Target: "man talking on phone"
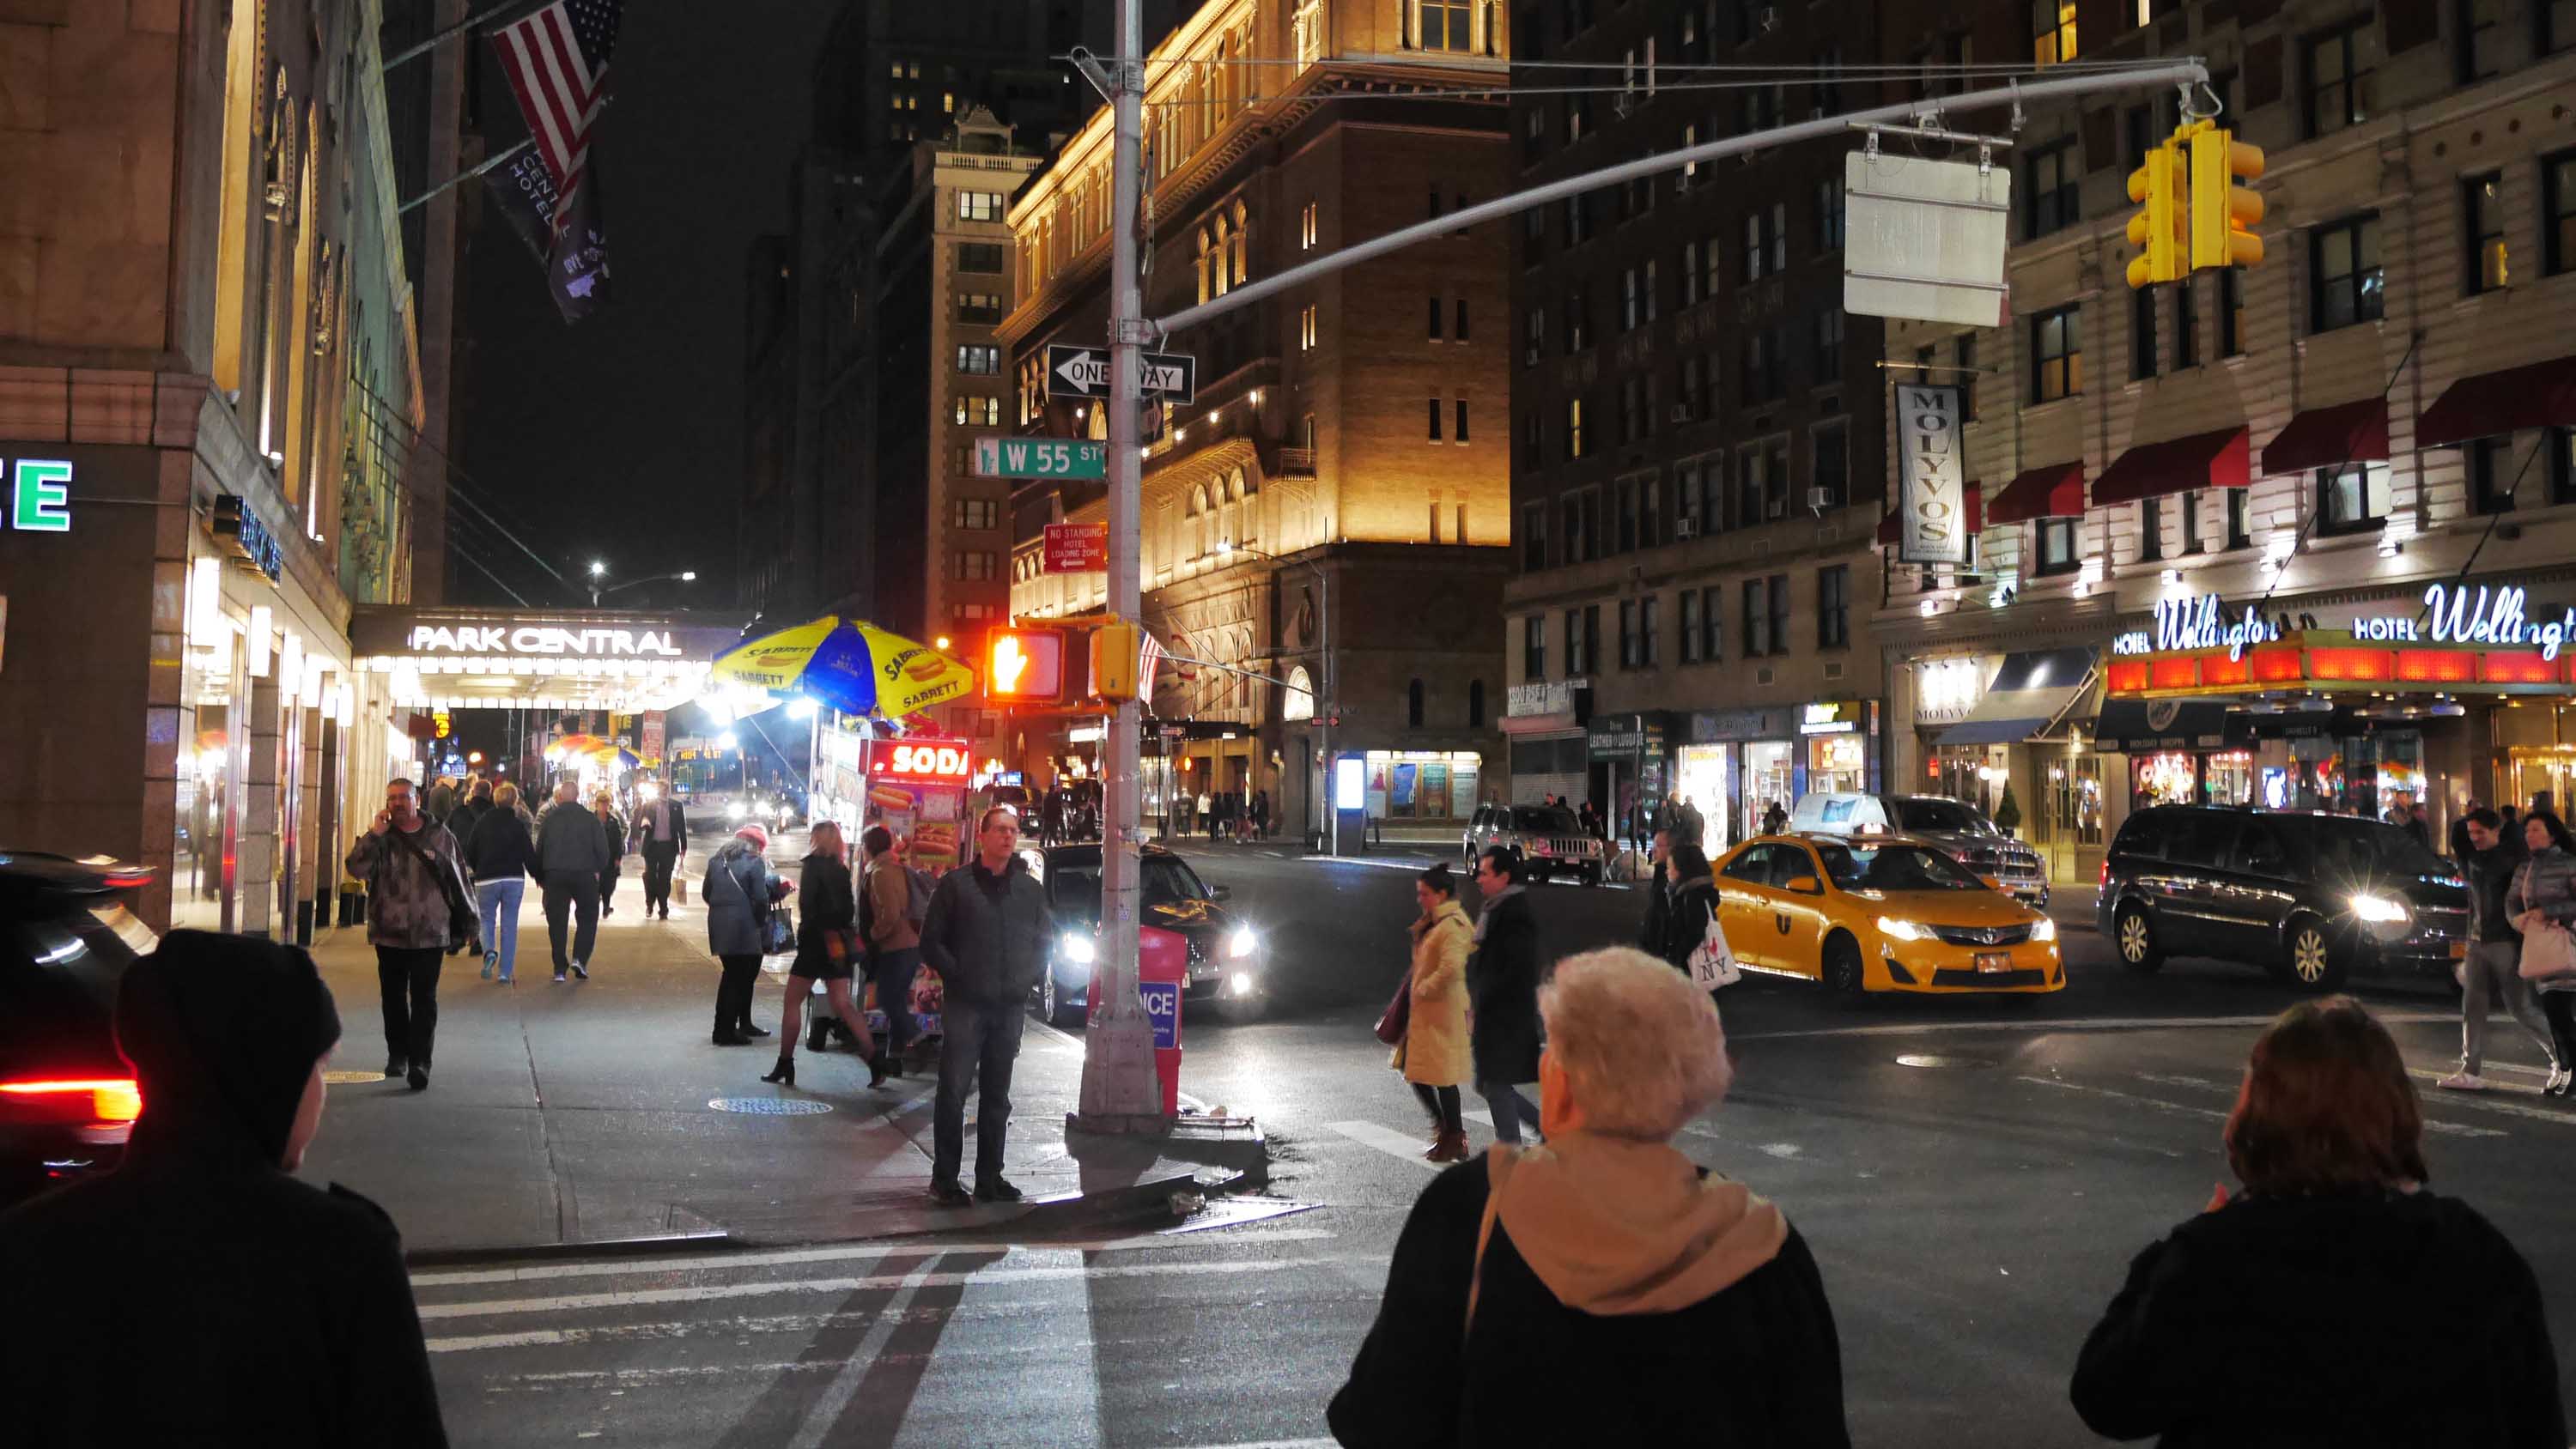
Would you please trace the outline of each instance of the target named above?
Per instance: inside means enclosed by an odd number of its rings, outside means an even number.
[[[384,1030],[388,1051],[386,1078],[405,1078],[414,1091],[427,1088],[438,1013],[436,994],[443,955],[466,944],[451,939],[452,899],[464,899],[466,877],[454,836],[420,812],[415,782],[400,777],[387,784],[386,805],[343,862],[351,875],[369,883],[368,938],[377,954]]]

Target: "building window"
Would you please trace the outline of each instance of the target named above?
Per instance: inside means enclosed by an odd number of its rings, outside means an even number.
[[[2198,366],[2197,311],[2197,282],[2193,279],[2177,283],[2172,289],[2175,298],[2174,317],[2174,365],[2178,370]]]
[[[1531,104],[1525,114],[1522,154],[1524,167],[1533,165],[1543,158],[1547,125],[1546,107],[1544,103]]]
[[[1434,342],[1442,341],[1445,310],[1441,297],[1434,295],[1427,299],[1427,339]]]
[[[959,243],[956,248],[956,269],[961,272],[981,274],[998,274],[1004,270],[1006,250],[1000,243]]]
[[[2200,493],[2196,490],[2186,490],[2177,495],[2181,535],[2181,552],[2185,557],[2203,552],[2205,546],[2200,529]]]
[[[1639,324],[1643,317],[1639,281],[1639,272],[1634,266],[1622,270],[1622,333],[1633,331]]]
[[[1463,399],[1458,399],[1453,402],[1453,442],[1464,444],[1470,442],[1469,413],[1469,403]]]
[[[2512,486],[2505,481],[2503,466],[2508,460],[2510,438],[2488,437],[2469,440],[2463,451],[2463,460],[2473,512],[2480,514],[2494,514],[2512,510],[2514,497]]]
[[[1547,210],[1541,207],[1531,207],[1523,212],[1524,240],[1523,267],[1536,267],[1543,260],[1545,252],[1546,224]]]
[[[1640,485],[1639,526],[1639,547],[1650,549],[1660,546],[1664,532],[1664,489],[1661,474],[1650,474],[1644,477]]]
[[[2320,492],[2320,525],[2326,533],[2374,530],[2383,524],[2390,510],[2390,468],[2384,461],[2318,470],[2317,479]]]
[[[2544,244],[2544,270],[2549,276],[2576,269],[2576,150],[2542,159],[2542,233]]]
[[[1585,457],[1584,413],[1583,399],[1576,397],[1568,400],[1566,433],[1566,456],[1569,461]]]
[[[1440,398],[1428,399],[1427,410],[1427,441],[1436,443],[1442,441],[1442,407]]]
[[[2362,321],[2382,319],[2384,309],[2379,217],[2373,212],[2318,228],[2311,235],[2312,331],[2321,333]]]
[[[2076,223],[2080,216],[2080,185],[2082,166],[2076,151],[2076,137],[2068,136],[2029,151],[2025,163],[2025,239],[2039,238]]]
[[[1524,312],[1524,368],[1536,366],[1543,356],[1546,312],[1543,307],[1531,307]]]
[[[2551,476],[2551,501],[2557,504],[2576,502],[2576,427],[2555,427],[2545,431],[2543,441]]]
[[[1785,231],[1786,202],[1776,202],[1767,208],[1757,208],[1744,219],[1745,258],[1745,279],[1749,282],[1785,269],[1786,242]]]
[[[956,368],[961,373],[980,375],[998,375],[1001,354],[998,346],[983,344],[960,344],[956,350]]]
[[[2501,194],[2503,180],[2498,172],[2464,179],[2462,183],[2463,234],[2467,244],[2465,292],[2473,295],[2501,289],[2509,284],[2508,252]]]
[[[1679,594],[1680,661],[1685,664],[1700,662],[1702,617],[1700,591],[1686,588]]]
[[[1565,301],[1565,344],[1568,355],[1583,351],[1590,346],[1588,296],[1580,287],[1568,292]]]
[[[2218,270],[2218,287],[2219,355],[2223,357],[2243,356],[2244,310],[2238,268],[2231,266]]]
[[[1585,640],[1581,609],[1569,608],[1563,614],[1564,643],[1567,677],[1573,679],[1583,677],[1589,670],[1590,658],[1584,647]]]
[[[2141,561],[2159,561],[2163,556],[2162,536],[2163,518],[2163,501],[2161,497],[2149,497],[2139,500],[2139,557]]]
[[[1565,142],[1570,146],[1579,143],[1583,138],[1587,129],[1590,109],[1590,97],[1582,95],[1574,95],[1567,98],[1565,117]]]
[[[1789,586],[1790,582],[1788,575],[1772,575],[1768,581],[1770,640],[1769,654],[1776,656],[1787,654],[1790,650],[1789,640],[1791,617]]]
[[[1701,279],[1698,296],[1712,300],[1719,294],[1722,277],[1722,261],[1720,241],[1717,235],[1711,233],[1702,244],[1700,260]]]
[[[1849,565],[1834,565],[1818,569],[1818,647],[1823,648],[1840,648],[1849,645]]]
[[[1581,492],[1577,491],[1564,495],[1560,501],[1562,520],[1563,555],[1561,562],[1568,565],[1589,561],[1588,542],[1584,526],[1584,513]]]
[[[1637,442],[1648,434],[1644,415],[1644,390],[1641,377],[1633,374],[1622,380],[1618,444],[1623,446]]]
[[[1683,422],[1695,421],[1702,416],[1704,376],[1700,356],[1694,355],[1684,359],[1680,366],[1675,411],[1676,419]]]
[[[1639,660],[1641,667],[1654,668],[1659,666],[1659,599],[1650,595],[1639,600]]]
[[[1816,208],[1815,222],[1819,249],[1826,252],[1838,250],[1844,245],[1845,203],[1841,178],[1836,177],[1818,181],[1815,192]]]
[[[1423,680],[1415,678],[1409,682],[1407,700],[1407,723],[1409,728],[1420,728],[1424,725],[1426,689]]]
[[[1751,405],[1778,399],[1786,394],[1785,335],[1779,328],[1756,328],[1744,331],[1744,358],[1741,370],[1741,386],[1744,403]]]
[[[2082,393],[2081,309],[2079,304],[2042,313],[2031,318],[2032,369],[2031,400],[2035,405]]]
[[[955,400],[952,411],[953,422],[958,425],[993,427],[1000,425],[1000,402],[998,398],[963,396]]]
[[[2032,0],[2031,8],[2034,60],[2039,67],[2073,61],[2078,55],[2077,0]]]
[[[1700,656],[1702,662],[1720,662],[1723,657],[1723,592],[1721,586],[1711,585],[1700,591],[1701,607],[1701,637]]]
[[[1546,568],[1546,539],[1545,535],[1546,513],[1543,504],[1524,504],[1520,510],[1520,537],[1523,572],[1537,572]]]
[[[957,298],[957,319],[960,323],[983,325],[998,325],[1002,319],[1005,307],[1004,298],[997,294],[975,293],[958,293]]]
[[[1839,304],[1828,307],[1815,315],[1815,384],[1820,387],[1831,385],[1841,380],[1845,331],[1845,312]]]
[[[1620,553],[1634,552],[1638,545],[1638,488],[1636,479],[1628,478],[1616,481],[1614,511],[1617,543],[1616,551]]]
[[[1757,578],[1745,581],[1742,587],[1742,658],[1762,657],[1767,653],[1771,634],[1769,618],[1769,593],[1767,580]]]
[[[1678,273],[1679,305],[1686,309],[1701,300],[1702,276],[1699,261],[1699,244],[1696,240],[1683,243]]]
[[[2080,520],[2072,518],[2043,518],[2036,523],[2035,573],[2045,575],[2072,572],[2080,566],[2077,531]]]
[[[2153,288],[2140,288],[2132,293],[2132,315],[2130,327],[2132,346],[2132,380],[2152,379],[2157,373],[2156,301]]]
[[[1540,413],[1535,409],[1525,409],[1523,414],[1524,422],[1522,433],[1522,464],[1525,469],[1536,470],[1544,465],[1543,425]]]
[[[1637,631],[1636,601],[1622,599],[1618,606],[1619,649],[1618,664],[1623,671],[1638,668],[1641,661]]]
[[[2226,548],[2230,551],[2246,549],[2251,546],[2248,500],[2250,490],[2245,488],[2231,488],[2223,490],[2226,502],[2227,524]]]
[[[1656,319],[1658,312],[1658,278],[1657,261],[1648,258],[1642,265],[1640,291],[1643,309],[1643,321],[1650,323]]]
[[[1463,342],[1471,341],[1468,304],[1465,298],[1461,297],[1454,300],[1452,308],[1452,341]]]
[[[974,222],[998,222],[1005,219],[1007,197],[1004,193],[961,190],[955,193],[957,220]]]
[[[1824,491],[1826,509],[1841,508],[1848,500],[1849,478],[1849,432],[1847,420],[1837,419],[1815,425],[1812,436],[1812,474],[1813,486]]]
[[[1546,677],[1546,622],[1544,616],[1525,616],[1523,634],[1523,674],[1526,681],[1535,682],[1544,681]]]
[[[2369,120],[2372,115],[2372,72],[2362,64],[2361,43],[2372,19],[2366,14],[2308,39],[2305,44],[2306,118],[2309,136],[2322,136]]]
[[[999,522],[999,503],[993,500],[967,499],[955,502],[953,513],[954,526],[963,530],[989,530],[997,527]]]
[[[1311,303],[1300,310],[1300,351],[1311,351],[1318,343],[1318,308]]]
[[[2504,0],[2456,0],[2457,75],[2460,84],[2466,85],[2501,73]]]
[[[1696,497],[1696,520],[1702,533],[1714,532],[1725,527],[1724,511],[1726,476],[1725,460],[1722,454],[1711,454],[1699,467]]]
[[[984,581],[998,577],[999,556],[996,552],[987,550],[971,550],[955,553],[953,578],[963,581]]]

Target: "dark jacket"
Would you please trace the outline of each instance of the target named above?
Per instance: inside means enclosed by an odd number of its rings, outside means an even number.
[[[855,932],[858,922],[852,875],[846,864],[831,855],[815,852],[803,858],[797,899],[800,907],[801,923],[792,974],[821,979],[830,963],[825,934],[832,931]]]
[[[2498,1231],[2466,1204],[2434,1193],[2371,1192],[2272,1199],[2250,1196],[2186,1222],[2134,1259],[2125,1284],[2081,1350],[2070,1391],[2076,1410],[2094,1431],[2118,1440],[2160,1435],[2163,1449],[2477,1446],[2481,1449],[2561,1449],[2569,1442],[2561,1410],[2557,1368],[2533,1271]]]
[[[1029,874],[1025,860],[1015,854],[998,877],[987,872],[979,859],[946,873],[931,896],[921,934],[922,957],[939,973],[946,993],[980,1005],[1017,1009],[1036,986],[1047,962],[1055,930],[1043,887]]]
[[[607,859],[602,874],[615,875],[619,873],[620,863],[628,848],[626,823],[613,813],[596,817],[600,822]]]
[[[1670,869],[1667,863],[1657,863],[1652,869],[1646,885],[1646,907],[1636,943],[1639,948],[1653,954],[1662,955],[1669,926],[1671,899],[1668,881]]]
[[[732,836],[708,858],[700,898],[706,908],[710,953],[719,957],[766,954],[768,916],[779,893],[779,881],[763,853],[740,835]]]
[[[2519,933],[2511,925],[2512,914],[2507,908],[2507,900],[2517,872],[2530,856],[2519,838],[2500,837],[2495,847],[2482,851],[2471,849],[2460,858],[2468,889],[2471,939],[2483,942],[2507,942],[2519,940]]]
[[[2542,912],[2549,920],[2564,925],[2576,923],[2576,857],[2554,846],[2522,861],[2507,895],[2507,910],[2516,917],[2534,909]]]
[[[541,875],[569,872],[596,876],[609,869],[613,863],[601,822],[591,807],[577,801],[551,803],[540,816],[537,840]]]
[[[465,859],[472,880],[477,883],[536,874],[537,859],[534,842],[526,825],[514,811],[488,810],[465,841]]]
[[[266,1446],[440,1446],[447,1441],[396,1228],[380,1209],[355,1193],[303,1183],[278,1166],[313,1061],[338,1038],[337,1012],[305,953],[266,942],[175,930],[119,984],[119,1047],[136,1067],[146,1106],[115,1172],[51,1192],[0,1216],[0,1275],[11,1309],[0,1313],[0,1388],[10,1445],[251,1444]]]
[[[497,808],[490,796],[486,795],[465,801],[444,823],[461,843],[468,840],[473,830],[478,827],[482,819]]]
[[[686,810],[680,801],[667,798],[663,800],[639,805],[630,822],[631,846],[648,856],[660,853],[684,854],[687,846]],[[667,834],[657,832],[653,826],[656,809],[663,811],[668,827]]]
[[[1665,935],[1657,950],[1662,959],[1687,974],[1690,955],[1704,942],[1708,923],[1717,917],[1720,901],[1712,876],[1702,876],[1683,883],[1674,891],[1667,919]]]
[[[1537,1079],[1540,1029],[1536,997],[1540,967],[1535,919],[1525,889],[1506,892],[1484,904],[1476,948],[1467,965],[1472,1053],[1477,1080],[1522,1083]]]
[[[1514,1168],[1480,1268],[1475,1247],[1493,1186],[1494,1154],[1446,1170],[1422,1193],[1395,1244],[1380,1313],[1327,1412],[1337,1442],[1353,1449],[1550,1445],[1846,1446],[1838,1339],[1820,1275],[1804,1241],[1770,1205],[1719,1179],[1702,1180],[1718,1220],[1694,1213],[1685,1258],[1637,1258],[1639,1248],[1673,1244],[1674,1234],[1639,1230],[1633,1199],[1589,1215],[1578,1201],[1526,1216],[1541,1220],[1517,1231],[1512,1225],[1531,1159]],[[1633,1259],[1646,1293],[1691,1274],[1724,1285],[1699,1297],[1697,1283],[1666,1297],[1688,1301],[1675,1310],[1641,1311],[1638,1304],[1571,1303],[1549,1283],[1575,1277],[1616,1288],[1622,1258]],[[1603,1229],[1576,1246],[1551,1243],[1590,1219]],[[1671,1153],[1671,1149],[1625,1144],[1623,1151]],[[1471,1279],[1477,1285],[1472,1325],[1467,1312]],[[1732,1264],[1698,1262],[1724,1253]]]

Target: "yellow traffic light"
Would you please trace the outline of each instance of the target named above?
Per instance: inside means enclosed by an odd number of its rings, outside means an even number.
[[[1141,640],[1137,624],[1121,621],[1103,624],[1092,632],[1089,643],[1091,695],[1106,700],[1125,700],[1137,697]]]
[[[2189,221],[2190,225],[2190,269],[2259,265],[2263,258],[2263,245],[2250,229],[2264,218],[2266,206],[2260,194],[2235,183],[2237,177],[2250,182],[2261,177],[2265,168],[2265,154],[2256,146],[2233,139],[2230,131],[2205,125],[2190,137]]]
[[[2128,177],[2129,199],[2143,204],[2143,209],[2129,220],[2126,234],[2131,244],[2141,248],[2141,254],[2129,263],[2125,276],[2131,289],[2177,280],[2187,268],[2187,200],[2183,185],[2183,165],[2178,144],[2168,140],[2147,152],[2142,166]]]

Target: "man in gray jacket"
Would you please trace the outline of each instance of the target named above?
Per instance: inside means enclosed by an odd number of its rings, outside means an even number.
[[[1021,823],[1009,808],[994,807],[979,822],[976,860],[943,876],[931,898],[919,939],[923,957],[943,978],[942,1046],[934,1115],[933,1202],[943,1206],[966,1206],[972,1201],[1017,1201],[1022,1192],[1002,1176],[1010,1104],[1009,1089],[1029,997],[1046,965],[1054,930],[1044,890],[1017,854]],[[980,1076],[976,1187],[971,1197],[961,1184],[964,1095]]]
[[[451,889],[460,900],[466,893],[460,849],[450,832],[420,811],[415,782],[399,777],[387,785],[386,805],[343,860],[348,873],[369,883],[368,938],[377,954],[383,1027],[388,1049],[385,1077],[406,1079],[415,1092],[427,1087],[438,1014],[437,991],[443,955],[466,944],[451,938]]]
[[[557,785],[554,800],[540,819],[537,849],[539,874],[553,960],[553,981],[565,981],[567,968],[578,978],[587,979],[586,965],[594,949],[599,915],[599,883],[612,858],[599,817],[578,801],[576,787],[569,781]],[[568,959],[566,928],[568,911],[577,915],[577,926]]]

